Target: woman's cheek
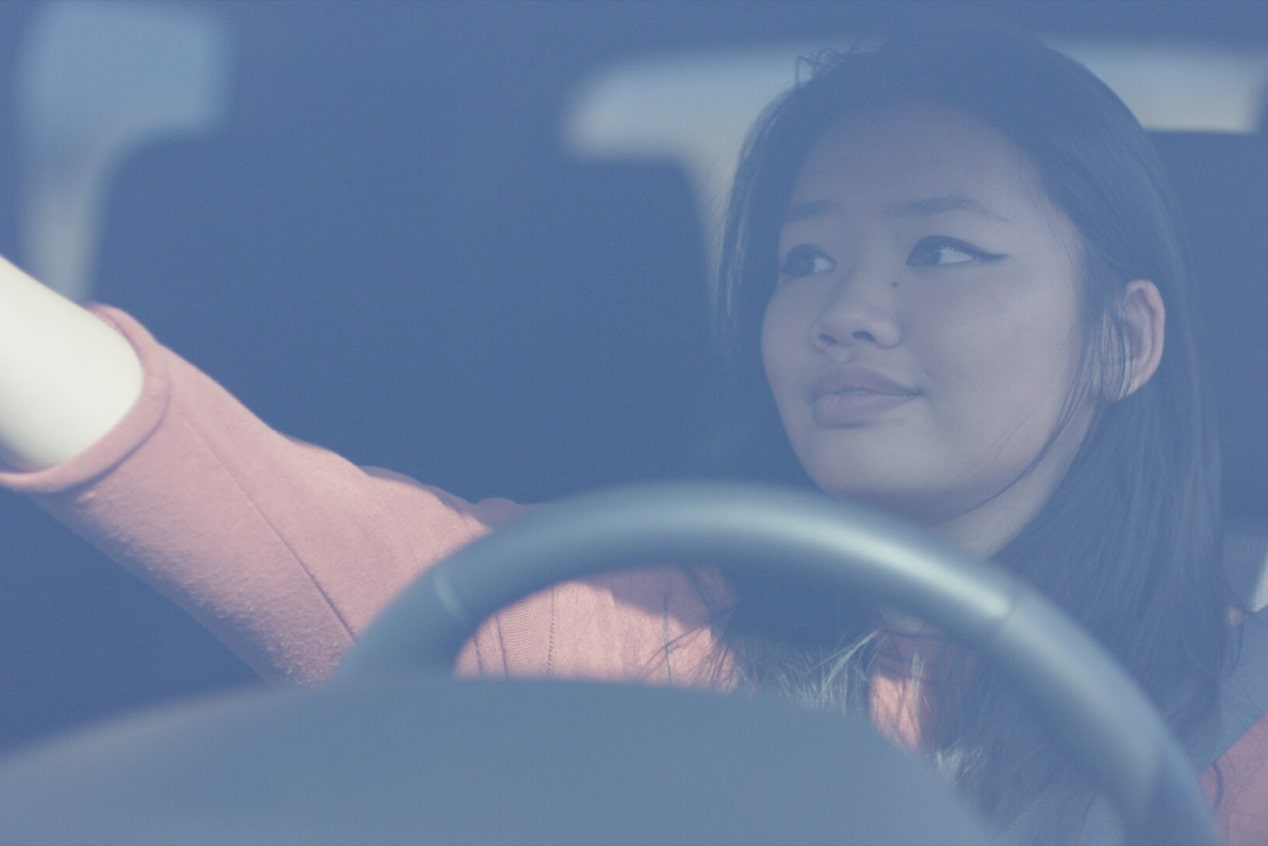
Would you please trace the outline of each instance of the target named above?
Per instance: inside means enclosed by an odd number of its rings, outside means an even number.
[[[793,360],[796,356],[798,336],[804,337],[805,328],[798,332],[798,313],[794,296],[784,289],[778,289],[768,304],[763,317],[761,340],[761,352],[767,379],[777,398],[787,387]]]

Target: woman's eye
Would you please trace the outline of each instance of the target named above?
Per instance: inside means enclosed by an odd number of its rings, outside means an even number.
[[[818,273],[829,272],[835,268],[835,262],[821,251],[813,247],[802,245],[789,250],[782,262],[779,271],[781,278],[799,278]]]
[[[993,261],[1004,257],[1004,255],[989,253],[959,240],[940,236],[925,238],[919,241],[911,251],[907,260],[908,265],[919,266],[960,264],[974,261],[981,262]]]

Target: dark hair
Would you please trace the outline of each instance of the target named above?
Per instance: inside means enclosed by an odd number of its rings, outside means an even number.
[[[1227,639],[1226,594],[1219,562],[1218,462],[1212,427],[1199,383],[1178,208],[1156,153],[1132,113],[1101,81],[1079,64],[1031,39],[991,32],[906,33],[871,46],[811,61],[813,74],[771,106],[750,135],[734,186],[720,267],[720,302],[739,409],[726,452],[733,472],[746,477],[809,484],[789,448],[761,368],[760,326],[777,274],[777,243],[783,215],[803,162],[820,137],[844,116],[909,104],[948,106],[976,119],[1008,138],[1033,164],[1050,201],[1065,213],[1081,237],[1084,347],[1076,392],[1106,385],[1111,396],[1129,340],[1119,312],[1126,282],[1144,278],[1155,283],[1168,309],[1165,352],[1154,378],[1128,398],[1101,407],[1065,478],[1039,514],[996,558],[1045,594],[1091,631],[1142,685],[1181,738],[1192,738],[1214,708]],[[738,583],[739,603],[718,628],[743,685],[778,690],[803,701],[866,707],[868,662],[875,654],[873,618],[857,602],[834,598],[825,603],[813,588]],[[940,692],[934,742],[943,763],[997,822],[1007,822],[1050,781],[1070,776],[991,668],[977,666]]]

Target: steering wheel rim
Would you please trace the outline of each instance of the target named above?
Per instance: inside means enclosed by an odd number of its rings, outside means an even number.
[[[376,621],[347,654],[334,675],[336,680],[423,669],[448,675],[458,652],[484,619],[501,608],[557,582],[657,561],[709,561],[725,573],[767,566],[772,559],[800,575],[831,579],[927,620],[997,662],[1027,696],[1058,742],[1064,743],[1118,808],[1131,841],[1158,843],[1216,843],[1208,809],[1184,753],[1138,687],[1088,635],[1041,596],[998,567],[971,558],[907,524],[865,508],[808,492],[748,485],[678,484],[634,487],[588,495],[533,513],[463,548],[413,583]]]

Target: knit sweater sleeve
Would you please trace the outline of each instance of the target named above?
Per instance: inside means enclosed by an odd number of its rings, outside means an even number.
[[[308,684],[325,678],[351,642],[395,594],[432,563],[523,510],[504,499],[474,504],[386,471],[360,468],[325,450],[286,438],[259,421],[214,381],[159,344],[130,316],[100,307],[96,313],[120,330],[137,349],[146,373],[142,397],[124,419],[97,444],[63,464],[38,472],[0,474],[0,484],[28,495],[135,574],[183,606],[268,679]],[[500,656],[478,653],[497,649],[495,624],[465,650],[464,661],[470,671],[502,664]]]

